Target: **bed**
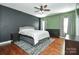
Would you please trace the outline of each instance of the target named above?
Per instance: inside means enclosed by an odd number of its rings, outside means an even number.
[[[24,27],[20,27],[19,30],[20,38],[24,40],[33,45],[35,45],[41,40],[46,39],[44,38],[49,38],[50,36],[49,37],[49,32],[47,31],[40,30],[36,30],[32,27],[26,27],[28,26]]]

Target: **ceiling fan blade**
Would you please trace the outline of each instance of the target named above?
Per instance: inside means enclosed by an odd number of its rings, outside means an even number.
[[[35,7],[33,8],[38,9],[39,9],[41,8]]]
[[[48,7],[46,6],[48,5],[44,5],[44,8]]]
[[[44,11],[50,11],[50,9],[44,9]]]

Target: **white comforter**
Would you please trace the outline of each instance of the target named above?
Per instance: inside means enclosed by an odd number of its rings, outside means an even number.
[[[40,42],[38,41],[43,39],[49,37],[49,35],[48,31],[36,30],[29,30],[26,29],[19,31],[19,34],[31,36],[29,37],[33,37],[34,41],[34,44],[38,44],[36,43]]]

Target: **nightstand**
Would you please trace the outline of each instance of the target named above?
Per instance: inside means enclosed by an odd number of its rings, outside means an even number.
[[[10,38],[14,44],[15,41],[19,41],[20,39],[20,35],[17,33],[12,33],[10,34]]]

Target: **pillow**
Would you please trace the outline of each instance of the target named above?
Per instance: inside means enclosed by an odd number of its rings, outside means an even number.
[[[25,27],[20,27],[19,30],[29,29],[33,29],[34,31],[34,27],[30,26],[23,26]]]
[[[19,29],[19,33],[22,32],[26,31],[27,30],[35,30],[34,27],[30,26],[23,26],[25,27],[20,27]]]

